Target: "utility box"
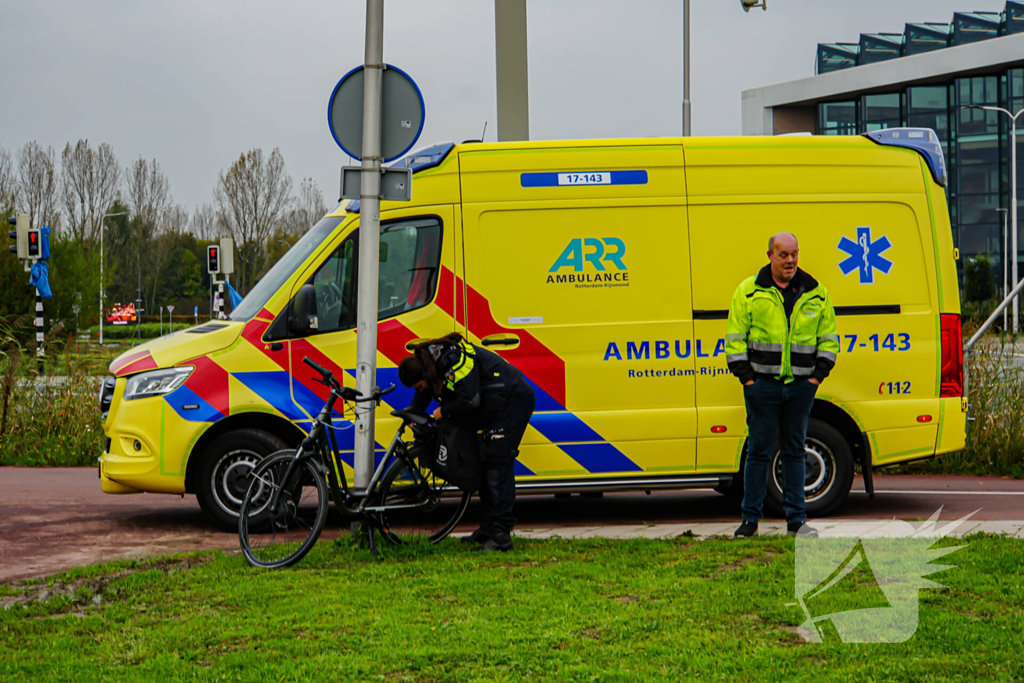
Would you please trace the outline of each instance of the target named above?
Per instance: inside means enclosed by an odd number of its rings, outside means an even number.
[[[224,275],[228,275],[233,274],[234,270],[233,264],[234,248],[233,238],[223,236],[220,240],[220,268],[219,272]]]

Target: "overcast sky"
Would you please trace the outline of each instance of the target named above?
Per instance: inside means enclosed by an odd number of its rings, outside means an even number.
[[[364,0],[0,0],[3,45],[0,49],[0,144],[12,150],[33,139],[61,150],[68,141],[110,142],[123,165],[140,156],[157,159],[170,179],[173,198],[189,207],[210,201],[218,173],[249,148],[280,148],[296,184],[306,175],[317,180],[329,202],[337,197],[339,167],[349,161],[332,140],[326,123],[327,99],[339,78],[363,60]],[[678,135],[681,130],[682,0],[528,0],[531,136],[536,139]],[[740,135],[742,90],[813,75],[816,42],[856,41],[860,32],[902,32],[905,22],[950,21],[954,10],[1002,10],[1003,0],[769,0],[769,11],[742,12],[739,0],[693,0],[693,131],[694,135]],[[423,89],[427,112],[421,144],[477,138],[487,120],[487,140],[495,139],[495,116],[493,0],[385,0],[385,60],[406,70]]]

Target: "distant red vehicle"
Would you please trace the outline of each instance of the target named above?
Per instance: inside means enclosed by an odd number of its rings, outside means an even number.
[[[137,321],[136,309],[133,302],[126,305],[118,304],[107,310],[107,321],[115,325],[126,325]]]

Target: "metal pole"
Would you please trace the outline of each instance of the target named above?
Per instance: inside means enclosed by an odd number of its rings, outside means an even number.
[[[529,139],[528,33],[526,0],[494,0],[495,22],[496,93],[497,115],[497,141],[524,141]]]
[[[380,180],[382,159],[381,152],[381,109],[382,101],[384,0],[367,0],[364,69],[364,85],[361,186],[358,275],[356,389],[364,396],[370,396],[376,386],[379,245],[380,235]],[[358,404],[356,411],[354,455],[354,483],[357,488],[367,488],[374,466],[375,427],[374,422],[374,403]]]
[[[35,308],[36,312],[35,322],[37,347],[36,354],[40,375],[44,374],[44,360],[45,356],[44,347],[44,319],[43,298],[38,288],[36,288],[36,304]]]
[[[684,45],[683,68],[683,130],[682,134],[685,138],[691,136],[691,113],[690,90],[690,0],[683,0],[683,23]]]
[[[100,301],[99,340],[99,344],[103,345],[104,312],[105,314],[104,303],[105,299],[104,284],[105,280],[104,275],[104,268],[105,264],[104,251],[105,218],[111,217],[127,215],[128,211],[121,211],[123,212],[107,213],[101,217],[100,234],[101,238],[100,271],[101,278],[100,287]]]
[[[105,222],[103,217],[101,220],[100,232],[101,236],[100,270],[101,282],[100,281],[99,322],[99,346],[103,344],[104,303],[104,226]]]
[[[1018,283],[1018,237],[1017,182],[1017,169],[1016,116],[1011,116],[1012,121],[1011,136],[1011,218],[1012,233],[1011,240],[1012,253],[1011,258],[1012,278],[1013,282]],[[1015,296],[1013,300],[1013,322],[1012,327],[1013,335],[1017,336],[1019,328],[1019,299]]]
[[[138,271],[138,286],[136,304],[137,330],[137,337],[140,342],[141,340],[141,315],[142,311],[141,286],[141,266]]]
[[[1002,214],[1003,220],[1002,228],[1003,232],[1003,246],[1004,248],[1002,261],[1003,267],[1003,281],[1002,296],[1006,297],[1009,291],[1008,274],[1008,265],[1009,249],[1008,242],[1009,238],[1008,231],[1008,209],[996,209]],[[1006,332],[1008,328],[1008,314],[1005,308],[1003,314],[1003,331]]]

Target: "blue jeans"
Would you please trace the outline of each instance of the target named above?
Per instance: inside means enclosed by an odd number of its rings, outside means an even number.
[[[748,437],[744,476],[744,496],[742,506],[742,518],[744,522],[757,523],[762,515],[762,509],[777,432],[782,461],[783,506],[788,524],[804,523],[806,519],[804,495],[805,475],[805,441],[808,422],[817,387],[806,378],[799,378],[786,385],[777,379],[759,376],[752,385],[745,385],[743,389],[747,415]]]

